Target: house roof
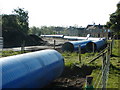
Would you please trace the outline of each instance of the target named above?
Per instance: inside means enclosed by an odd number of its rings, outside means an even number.
[[[99,25],[101,24],[97,25],[88,25],[86,28],[86,30],[95,29],[103,29],[104,27],[104,25]]]
[[[79,30],[85,30],[85,28],[76,28]]]

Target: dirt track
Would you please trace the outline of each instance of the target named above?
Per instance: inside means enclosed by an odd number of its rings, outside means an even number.
[[[54,39],[55,41],[55,47],[57,51],[58,49],[58,52],[61,48],[62,44],[63,44],[69,40],[60,39],[54,38],[41,38],[48,43],[45,44],[47,45],[35,46],[25,46],[24,49],[26,51],[35,51],[47,49],[54,49]],[[4,48],[3,50],[5,51],[10,50],[17,51],[21,51],[21,47],[15,47],[11,48]]]
[[[68,41],[70,40],[68,40],[57,38],[42,38],[43,40],[48,42],[50,45],[54,45],[54,39],[55,41],[55,45],[58,45],[56,46],[63,44]]]

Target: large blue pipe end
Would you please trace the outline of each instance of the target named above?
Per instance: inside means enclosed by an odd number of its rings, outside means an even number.
[[[73,52],[74,51],[78,51],[79,45],[80,45],[82,50],[83,48],[86,52],[86,45],[92,41],[90,40],[83,40],[81,41],[73,41],[65,42],[62,47],[62,51],[68,51]]]
[[[0,59],[0,62],[2,62],[2,88],[41,88],[45,86],[57,78],[62,74],[64,67],[64,60],[60,53],[55,50],[52,50],[48,49],[50,50],[35,51],[37,52],[28,53],[14,56],[6,57]]]
[[[90,52],[92,52],[94,50],[95,51],[99,51],[102,47],[103,49],[106,44],[106,41],[104,40],[95,40],[97,41],[93,41],[87,44],[86,46],[86,50]]]
[[[73,41],[65,42],[62,47],[62,51],[68,51],[73,52],[74,51],[78,51],[79,44],[81,47],[81,49],[85,51],[85,52],[89,52],[96,51],[102,48],[106,43],[107,42],[103,39],[100,40],[93,40],[95,41],[87,40],[77,41]]]

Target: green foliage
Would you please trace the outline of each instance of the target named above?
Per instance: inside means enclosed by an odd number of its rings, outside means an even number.
[[[4,47],[12,46],[21,45],[22,39],[23,41],[24,35],[23,33],[20,29],[20,27],[17,21],[17,15],[12,15],[14,14],[10,15],[2,15],[2,32],[4,40]]]
[[[28,24],[28,17],[29,19],[28,15],[28,11],[24,11],[24,8],[17,8],[19,9],[14,9],[14,11],[13,11],[17,17],[17,23],[20,27],[20,31],[21,30],[25,33],[27,34],[29,29]]]
[[[36,27],[34,26],[29,29],[29,34],[33,34],[39,36],[41,35],[41,31],[39,27]]]
[[[28,20],[29,16],[28,18],[28,12],[26,11],[23,10],[25,9],[17,8],[19,9],[14,9],[14,14],[6,15],[7,14],[2,15],[2,28],[4,31],[7,30],[20,30],[25,33],[27,34],[27,33],[29,29],[28,24]]]
[[[113,55],[120,56],[119,50],[120,40],[114,40],[112,52]]]
[[[20,27],[19,26],[17,22],[17,16],[15,15],[2,15],[2,28],[3,32],[9,30],[19,30]]]
[[[65,28],[63,27],[58,27],[52,26],[46,27],[48,26],[43,26],[40,28],[41,34],[62,34],[62,32],[63,32]]]
[[[113,13],[110,15],[110,21],[106,23],[107,27],[108,28],[109,28],[114,31],[114,33],[118,34],[119,36],[120,32],[120,4],[117,4],[117,10]]]
[[[34,27],[30,27],[29,32],[29,34],[33,34],[38,35],[38,36],[42,34],[42,35],[46,34],[50,35],[48,34],[58,34],[69,35],[70,31],[74,31],[75,29],[75,31],[79,28],[75,27],[71,27],[73,26],[67,27],[53,26],[44,26],[38,27],[32,26]]]
[[[28,29],[29,31],[28,22],[28,17],[29,19],[28,14],[28,13],[26,10],[25,12],[23,8],[18,8],[13,10],[14,14],[6,15],[2,15],[2,30],[4,41],[4,47],[20,47],[22,45],[23,41],[25,41],[25,45],[27,46],[34,45],[41,45],[38,43],[42,41],[40,40],[36,41],[34,38],[28,35]]]

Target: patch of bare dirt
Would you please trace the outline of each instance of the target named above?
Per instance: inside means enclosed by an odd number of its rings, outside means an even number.
[[[52,83],[45,87],[53,89],[58,88],[69,88],[82,89],[85,83],[86,76],[91,74],[93,69],[96,67],[86,66],[82,66],[81,68],[76,66],[72,66],[71,68],[69,67],[65,67],[63,74],[57,79],[52,82]]]

